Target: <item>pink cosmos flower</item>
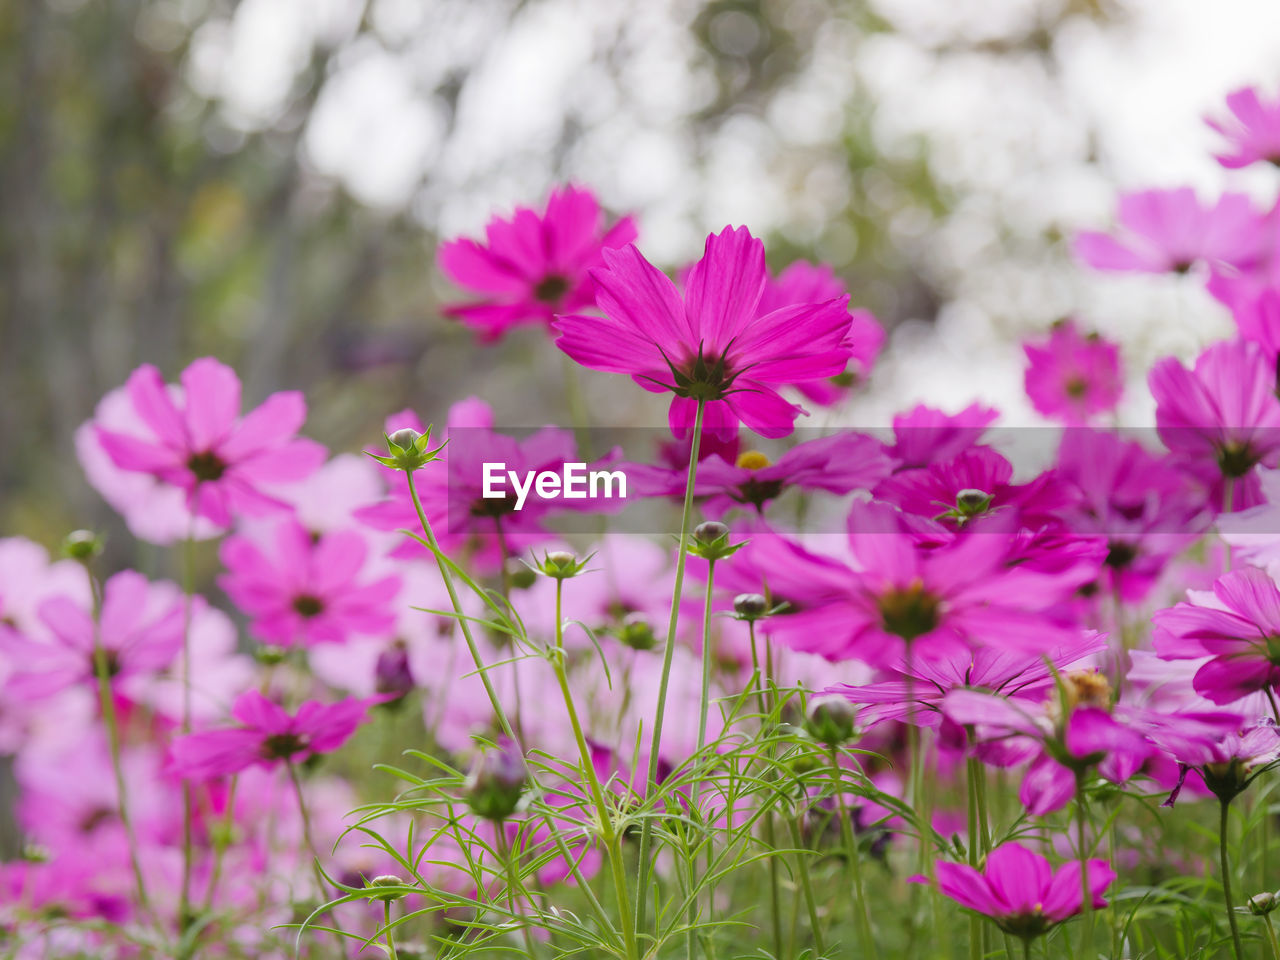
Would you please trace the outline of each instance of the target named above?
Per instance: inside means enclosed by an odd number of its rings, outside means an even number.
[[[841,375],[854,351],[848,341],[852,324],[845,296],[820,303],[797,303],[760,316],[757,309],[767,280],[763,244],[743,228],[728,228],[707,238],[704,255],[691,269],[683,298],[671,279],[649,263],[633,245],[603,252],[606,268],[592,271],[602,318],[570,314],[557,318],[558,346],[575,360],[590,368],[630,375],[637,384],[654,393],[674,392],[668,417],[673,431],[682,436],[693,425],[698,400],[708,402],[707,423],[725,425],[739,420],[764,437],[788,436],[802,409],[782,399],[777,387]]]
[[[601,251],[620,247],[636,239],[636,227],[631,217],[625,217],[605,231],[600,206],[591,191],[569,185],[551,192],[544,213],[520,206],[510,218],[493,217],[487,225],[485,243],[462,238],[440,244],[437,261],[443,273],[460,286],[483,297],[478,302],[450,304],[444,311],[476,330],[482,340],[495,341],[516,325],[535,323],[550,324],[555,314],[581,311],[594,305],[593,287],[588,270],[601,264]]]
[[[1046,660],[1059,672],[1074,668],[1106,649],[1106,635],[1089,631],[1079,638],[1042,656],[984,647],[928,663],[898,664],[890,671],[891,678],[858,686],[842,683],[828,687],[823,693],[843,696],[851,702],[866,708],[859,713],[860,723],[870,726],[889,720],[905,720],[934,728],[946,722],[940,707],[949,692],[959,689],[976,690],[1034,703],[1042,702],[1054,688],[1053,675]]]
[[[1230,800],[1245,788],[1258,771],[1280,760],[1280,727],[1272,717],[1265,717],[1243,725],[1238,730],[1213,743],[1187,742],[1174,729],[1163,735],[1153,734],[1153,740],[1180,764],[1180,777],[1162,806],[1173,806],[1181,793],[1188,773],[1194,771],[1209,791]]]
[[[1082,498],[1062,511],[1061,516],[1067,527],[1078,535],[1104,537],[1108,548],[1098,587],[1127,601],[1138,601],[1147,595],[1170,559],[1191,545],[1208,526],[1205,493],[1180,469],[1172,455],[1159,456],[1146,450],[1140,443],[1106,432],[1086,428],[1066,429],[1058,451],[1057,475],[1080,491]]]
[[[936,462],[952,460],[966,449],[977,443],[986,429],[1000,414],[994,409],[975,403],[954,415],[922,405],[894,417],[892,423],[894,443],[886,446],[886,452],[897,461],[899,470],[925,467]]]
[[[1026,484],[1013,483],[1013,466],[1006,458],[989,446],[974,444],[950,459],[936,458],[929,466],[900,470],[875,487],[875,497],[897,506],[912,519],[912,527],[925,542],[944,542],[971,526],[978,518],[1001,514],[1018,527],[1038,530],[1046,526],[1060,526],[1058,516],[1078,499],[1076,491],[1058,479],[1052,470],[1043,472]]]
[[[989,530],[928,551],[916,545],[897,511],[883,503],[854,503],[848,523],[852,567],[834,559],[811,558],[802,574],[795,562],[795,550],[761,549],[750,560],[760,579],[755,591],[792,605],[790,613],[764,621],[771,635],[794,649],[821,654],[829,659],[855,659],[875,665],[902,662],[909,647],[913,656],[929,660],[962,655],[978,643],[1037,655],[1075,639],[1075,632],[1052,621],[1042,612],[1078,585],[1069,576],[1040,574],[1025,564],[1006,566],[1013,540],[999,517],[989,518]]]
[[[210,357],[194,361],[181,375],[181,388],[166,386],[158,370],[147,364],[135,370],[124,387],[140,421],[139,429],[125,432],[99,425],[96,430],[99,443],[118,468],[150,475],[184,492],[189,510],[221,527],[229,526],[234,514],[256,515],[282,507],[282,502],[268,491],[272,485],[300,481],[324,463],[325,451],[317,442],[295,436],[305,417],[305,401],[299,392],[274,393],[259,407],[241,418],[240,383],[233,370]]]
[[[965,907],[989,918],[1007,933],[1028,939],[1038,936],[1083,911],[1083,893],[1079,861],[1068,861],[1055,870],[1046,858],[1014,841],[992,849],[981,872],[966,864],[943,861],[936,863],[938,889],[941,893]],[[1117,876],[1107,861],[1093,858],[1087,862],[1088,885],[1094,909],[1107,907],[1104,891]]]
[[[366,538],[355,530],[338,530],[314,537],[294,517],[279,521],[270,532],[270,539],[261,543],[243,534],[226,539],[219,554],[228,571],[218,582],[232,600],[252,618],[250,629],[262,640],[279,645],[341,643],[353,635],[378,635],[388,632],[396,620],[391,604],[401,585],[398,575],[375,576]]]
[[[1198,357],[1192,370],[1188,370],[1173,357],[1158,362],[1149,373],[1149,384],[1157,403],[1156,422],[1161,439],[1196,476],[1202,477],[1225,512],[1257,505],[1262,501],[1256,467],[1260,463],[1274,467],[1280,460],[1280,402],[1275,393],[1275,365],[1258,344],[1243,340],[1216,343]],[[1227,503],[1228,485],[1232,496]]]
[[[76,684],[96,684],[95,642],[102,644],[112,684],[122,683],[135,676],[159,673],[178,655],[182,645],[183,601],[180,591],[170,583],[151,584],[140,574],[127,570],[105,581],[100,619],[96,627],[89,606],[70,597],[60,596],[48,599],[40,605],[39,616],[49,635],[44,642],[19,635],[0,641],[0,651],[11,656],[16,669],[7,686],[10,694],[27,699],[44,698]]]
[[[851,324],[848,338],[852,353],[849,369],[827,381],[809,380],[795,384],[796,389],[808,400],[820,406],[829,407],[843,399],[854,385],[868,378],[884,342],[884,330],[869,311],[861,309],[850,310]],[[761,316],[794,304],[821,303],[847,295],[846,287],[828,264],[815,265],[798,259],[768,281],[756,311]]]
[[[695,485],[695,496],[701,499],[703,514],[716,519],[735,506],[748,507],[762,514],[767,504],[791,487],[840,494],[871,488],[888,474],[892,464],[879,442],[870,437],[850,432],[840,433],[803,442],[789,449],[774,463],[763,453],[753,450],[741,452],[732,462],[720,456],[708,457],[700,463]],[[626,470],[640,495],[683,496],[688,467],[668,469],[659,466],[635,465]]]
[[[439,441],[448,441],[438,460],[415,474],[414,483],[424,511],[443,550],[475,549],[473,558],[484,571],[498,569],[504,554],[512,556],[553,536],[544,525],[550,515],[566,511],[603,512],[622,508],[624,501],[589,496],[583,499],[544,498],[531,486],[519,511],[511,479],[504,475],[499,497],[485,497],[485,463],[503,463],[522,478],[529,472],[562,472],[567,462],[581,462],[572,432],[548,426],[519,439],[494,431],[494,412],[488,404],[474,396],[451,406],[445,428],[435,435]],[[358,520],[380,531],[420,530],[420,522],[410,496],[405,472],[383,468],[390,489],[386,499],[354,511]],[[386,432],[406,426],[422,431],[422,421],[411,411],[403,411],[387,419]],[[395,558],[424,556],[425,548],[406,537],[390,552]],[[617,455],[616,450],[589,465],[588,470],[609,469]]]
[[[233,774],[254,766],[271,766],[282,763],[301,763],[314,754],[333,752],[343,745],[367,718],[368,708],[375,698],[361,699],[348,698],[330,705],[308,700],[293,715],[255,690],[240,695],[230,713],[240,726],[196,732],[176,739],[170,748],[173,771],[184,778],[200,780]]]
[[[1156,629],[1154,643],[1157,654],[1165,660],[1211,657],[1195,674],[1192,687],[1202,696],[1216,704],[1232,704],[1255,692],[1274,690],[1280,680],[1280,590],[1271,576],[1253,567],[1229,572],[1215,580],[1212,592],[1188,591],[1189,599],[1152,616]]]
[[[1204,122],[1228,141],[1229,152],[1214,155],[1220,164],[1229,169],[1239,169],[1257,162],[1265,162],[1280,166],[1280,100],[1264,103],[1256,88],[1249,87],[1235,90],[1226,97],[1226,106],[1233,118],[1222,120],[1206,117]]]
[[[1100,270],[1160,273],[1184,273],[1199,261],[1245,267],[1258,257],[1262,243],[1263,218],[1256,213],[1247,194],[1225,193],[1211,206],[1203,206],[1192,188],[1149,190],[1121,195],[1118,218],[1121,230],[1117,235],[1085,230],[1075,236],[1074,254],[1086,264]]]
[[[1090,770],[1112,783],[1125,783],[1157,752],[1151,738],[1152,731],[1176,729],[1186,742],[1212,743],[1235,729],[1239,722],[1238,714],[1198,710],[1158,711],[1124,702],[1111,706],[1109,685],[1100,673],[1078,670],[1064,677],[1065,705],[1056,693],[1037,705],[968,689],[953,690],[943,699],[942,712],[952,723],[974,730],[974,743],[999,743],[1000,757],[1017,761],[1033,759],[1023,778],[1019,798],[1031,814],[1042,816],[1063,808],[1076,792],[1079,777]]]
[[[1029,363],[1025,376],[1025,390],[1036,410],[1044,416],[1075,426],[1085,424],[1095,417],[1114,411],[1124,387],[1118,346],[1093,333],[1081,334],[1072,320],[1067,320],[1054,325],[1046,340],[1025,342],[1023,348]]]

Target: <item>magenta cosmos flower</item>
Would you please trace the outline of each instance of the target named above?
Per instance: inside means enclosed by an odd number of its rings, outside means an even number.
[[[632,218],[624,217],[606,231],[599,203],[591,192],[571,185],[552,191],[543,214],[522,206],[509,218],[494,217],[486,227],[485,243],[463,238],[441,244],[437,260],[442,271],[458,285],[483,297],[478,302],[449,304],[444,311],[477,331],[484,341],[496,340],[514,326],[539,322],[549,324],[557,313],[576,312],[594,305],[593,288],[588,270],[601,264],[601,251],[629,244],[637,234]]]
[[[820,406],[832,406],[845,397],[852,387],[869,376],[884,341],[884,330],[869,311],[862,309],[850,310],[851,323],[848,340],[852,353],[849,366],[844,372],[827,380],[808,380],[795,384],[796,389],[808,400]],[[794,304],[821,303],[847,295],[846,287],[829,265],[795,261],[768,281],[757,308],[757,313],[762,316]]]
[[[966,864],[943,861],[936,863],[937,882],[940,892],[964,907],[988,917],[1006,933],[1027,939],[1037,937],[1081,912],[1083,908],[1083,888],[1079,861],[1069,861],[1055,870],[1046,858],[1014,841],[992,849],[981,872]],[[1108,906],[1103,894],[1116,876],[1108,861],[1094,859],[1087,861],[1087,881],[1094,909]]]
[[[346,699],[330,705],[308,700],[293,715],[255,690],[240,695],[230,713],[240,726],[196,732],[176,739],[170,748],[173,771],[183,778],[200,780],[237,773],[250,767],[302,762],[312,755],[332,752],[344,744],[367,718],[368,707],[375,699]]]
[[[829,436],[803,442],[786,451],[774,462],[758,450],[744,451],[729,459],[721,455],[707,457],[700,462],[694,495],[701,499],[703,514],[715,519],[734,507],[748,507],[762,514],[768,504],[792,487],[841,494],[872,488],[889,473],[892,463],[879,442],[867,436],[846,431]],[[687,477],[687,464],[682,467],[636,465],[628,467],[627,474],[641,495],[682,497]]]
[[[1257,259],[1262,247],[1264,220],[1254,209],[1247,194],[1224,193],[1213,206],[1203,206],[1191,187],[1168,190],[1149,190],[1126,194],[1120,198],[1118,219],[1121,229],[1117,235],[1084,230],[1075,237],[1074,252],[1081,261],[1099,270],[1159,273],[1184,273],[1198,262],[1247,266]]]
[[[1220,342],[1205,350],[1189,371],[1174,358],[1164,358],[1149,373],[1149,385],[1157,403],[1156,420],[1159,436],[1190,472],[1203,479],[1211,491],[1213,501],[1224,511],[1246,508],[1263,502],[1256,465],[1275,466],[1280,459],[1280,402],[1275,394],[1275,362],[1255,343],[1241,340]]]
[[[812,558],[803,577],[785,569],[796,564],[795,551],[780,548],[781,537],[764,538],[749,562],[759,580],[753,590],[769,595],[773,603],[788,601],[793,612],[765,621],[770,634],[793,649],[822,655],[831,660],[856,659],[876,666],[904,662],[909,648],[913,657],[929,660],[957,656],[980,644],[1038,655],[1075,640],[1078,632],[1053,621],[1045,611],[1075,589],[1077,583],[1067,576],[1038,573],[1025,564],[1007,566],[1013,539],[999,517],[989,518],[987,530],[933,549],[921,548],[903,526],[902,515],[884,503],[854,503],[848,523],[852,567],[833,559]]]
[[[323,446],[295,435],[305,419],[306,407],[302,394],[294,391],[273,394],[260,406],[241,418],[240,383],[234,371],[211,357],[194,361],[181,375],[181,387],[167,387],[157,368],[146,364],[135,370],[124,387],[141,422],[136,433],[97,427],[98,440],[117,467],[153,476],[185,492],[189,510],[225,528],[235,514],[261,514],[285,505],[268,491],[271,486],[300,481],[322,465],[326,456]]]
[[[1170,559],[1190,546],[1209,525],[1205,490],[1178,467],[1174,456],[1150,453],[1140,443],[1100,430],[1082,428],[1065,430],[1058,453],[1057,475],[1080,491],[1081,499],[1065,508],[1059,516],[1069,529],[1079,536],[1105,538],[1107,551],[1097,588],[1128,601],[1139,601],[1149,592]]]
[[[1229,169],[1239,169],[1257,162],[1265,162],[1280,166],[1280,100],[1263,101],[1256,88],[1237,89],[1226,97],[1226,106],[1232,117],[1224,120],[1207,117],[1204,122],[1227,140],[1229,150],[1214,156],[1220,164]]]
[[[1044,416],[1075,426],[1082,425],[1099,416],[1114,411],[1124,387],[1118,346],[1093,333],[1083,335],[1071,320],[1067,320],[1054,325],[1047,339],[1024,343],[1023,348],[1029,363],[1025,376],[1025,390],[1035,409]]]
[[[95,643],[101,644],[108,674],[113,685],[136,676],[157,674],[170,664],[181,651],[184,607],[181,592],[171,583],[152,584],[135,571],[123,571],[105,582],[100,618],[96,626],[88,604],[62,595],[45,600],[39,607],[39,617],[48,634],[43,641],[16,634],[0,635],[0,651],[9,655],[16,668],[5,689],[25,700],[49,696],[76,684],[96,684]]]
[[[743,228],[728,228],[707,238],[703,257],[691,268],[683,298],[672,280],[647,261],[633,245],[604,252],[605,268],[590,272],[596,283],[596,303],[606,316],[563,315],[557,318],[558,344],[570,357],[590,368],[630,375],[637,384],[654,393],[673,392],[669,418],[672,430],[681,436],[694,424],[697,402],[707,402],[706,424],[720,427],[740,421],[764,437],[783,437],[792,432],[795,417],[804,411],[781,397],[777,387],[833,377],[843,373],[853,352],[848,340],[851,327],[847,295],[821,303],[797,303],[760,316],[757,310],[767,282],[763,244]]]
[[[535,485],[528,485],[528,475],[544,472],[564,473],[566,463],[581,463],[573,433],[550,425],[518,438],[495,431],[493,409],[475,396],[452,405],[444,429],[434,436],[446,442],[439,459],[414,474],[414,486],[428,520],[443,549],[472,551],[472,560],[487,572],[500,568],[503,559],[552,538],[544,523],[553,514],[568,512],[611,512],[626,505],[622,498],[606,499],[599,495],[575,499],[539,495]],[[406,472],[382,467],[390,489],[386,498],[355,511],[356,519],[376,529],[421,531],[420,521],[410,497]],[[387,433],[406,426],[422,432],[422,421],[406,409],[386,421]],[[394,557],[423,557],[426,548],[407,537],[391,551]],[[612,452],[587,466],[586,470],[611,470],[618,453]],[[492,476],[486,497],[486,465],[506,464]],[[523,500],[510,476],[511,471],[525,487]]]
[[[1211,658],[1198,669],[1192,683],[1196,692],[1216,704],[1230,704],[1258,691],[1273,691],[1280,682],[1280,589],[1270,575],[1253,567],[1227,573],[1215,581],[1212,592],[1189,591],[1190,600],[1153,614],[1155,628],[1154,643],[1157,654],[1165,660]]]
[[[894,442],[886,446],[886,452],[897,461],[897,471],[926,467],[934,463],[953,459],[979,441],[986,428],[1000,416],[995,409],[975,403],[956,414],[948,414],[940,410],[921,405],[904,414],[895,415],[892,422]]]
[[[314,536],[294,518],[278,521],[263,543],[243,535],[227,538],[219,553],[228,572],[217,581],[231,599],[252,618],[250,628],[263,641],[286,646],[297,644],[340,643],[356,635],[379,635],[391,632],[396,620],[392,603],[402,583],[397,575],[377,576],[370,572],[368,541],[357,531],[341,530]]]

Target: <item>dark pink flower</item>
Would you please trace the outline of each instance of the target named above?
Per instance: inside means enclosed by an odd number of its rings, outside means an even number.
[[[1083,888],[1079,861],[1069,861],[1055,870],[1046,858],[1013,841],[992,849],[981,872],[966,864],[943,861],[936,863],[938,889],[945,895],[966,908],[988,917],[1007,933],[1028,939],[1042,935],[1054,926],[1083,911]],[[1094,859],[1087,862],[1088,886],[1095,910],[1108,906],[1103,892],[1117,876],[1107,861]]]
[[[1190,590],[1190,599],[1153,615],[1155,650],[1162,659],[1195,659],[1209,657],[1192,678],[1195,691],[1215,704],[1231,704],[1255,692],[1273,690],[1280,684],[1280,589],[1270,575],[1254,567],[1229,572],[1215,580],[1212,593]]]
[[[495,217],[487,223],[485,243],[463,238],[440,244],[437,261],[443,273],[460,286],[483,297],[478,302],[450,304],[444,311],[477,331],[482,340],[495,341],[514,326],[533,323],[549,324],[557,313],[575,312],[591,307],[594,301],[592,282],[587,271],[601,264],[601,251],[629,244],[637,236],[634,221],[627,216],[605,231],[601,208],[591,191],[569,185],[552,192],[543,213],[520,206],[510,218]]]
[[[1085,230],[1076,235],[1074,252],[1081,261],[1099,270],[1160,273],[1185,272],[1200,261],[1244,267],[1255,261],[1261,252],[1264,218],[1255,211],[1247,194],[1225,193],[1211,206],[1203,206],[1192,188],[1146,190],[1120,196],[1118,219],[1121,230],[1115,235]]]
[[[849,370],[827,380],[809,380],[795,384],[796,389],[808,400],[820,406],[832,406],[845,397],[853,386],[869,376],[884,341],[884,330],[869,311],[862,309],[850,310],[851,324],[848,340],[852,351]],[[821,303],[847,295],[846,287],[828,264],[817,265],[800,260],[792,263],[767,282],[756,311],[762,316],[793,304]]]
[[[853,567],[832,558],[811,558],[802,569],[796,561],[798,548],[784,548],[784,537],[761,537],[745,564],[734,558],[741,575],[753,569],[757,580],[752,592],[765,592],[774,603],[788,601],[792,612],[765,621],[766,630],[788,646],[835,660],[854,659],[875,665],[902,662],[909,647],[914,657],[931,660],[960,655],[979,644],[1037,655],[1075,639],[1077,633],[1048,618],[1043,611],[1073,591],[1077,583],[1065,576],[1039,573],[1026,564],[1007,566],[1013,539],[998,516],[985,522],[997,525],[934,550],[920,547],[908,531],[898,511],[882,503],[854,503],[847,524]]]
[[[1118,346],[1093,333],[1081,334],[1071,320],[1055,324],[1046,340],[1024,342],[1023,348],[1029,363],[1025,376],[1025,390],[1036,410],[1044,416],[1075,426],[1085,424],[1096,417],[1114,411],[1124,387]]]
[[[526,498],[517,510],[518,497],[507,471],[515,471],[523,483],[527,474],[548,471],[562,474],[566,463],[582,463],[572,432],[549,425],[519,438],[494,431],[494,414],[488,404],[474,396],[451,406],[445,428],[436,435],[439,441],[448,441],[439,458],[414,475],[414,484],[425,514],[444,550],[471,549],[481,568],[497,569],[505,552],[509,557],[552,538],[544,523],[554,513],[569,511],[609,512],[625,506],[625,500],[590,496],[580,499],[540,496],[534,486],[526,487]],[[382,531],[420,530],[420,522],[410,496],[405,472],[383,467],[390,488],[386,499],[354,511],[358,520]],[[406,426],[422,431],[422,421],[410,411],[403,411],[387,419],[387,432]],[[493,497],[485,497],[485,464],[505,464],[499,484],[492,484]],[[408,538],[391,552],[394,557],[421,557],[426,549]],[[618,452],[614,451],[587,466],[587,470],[610,470]]]
[[[101,645],[112,684],[140,675],[159,674],[181,651],[184,607],[180,591],[170,583],[151,584],[141,574],[126,570],[106,580],[99,622],[96,626],[90,609],[86,604],[65,596],[49,598],[40,605],[39,616],[48,635],[44,642],[15,634],[0,641],[0,650],[11,657],[16,669],[6,688],[16,696],[29,699],[49,696],[75,684],[96,684],[95,641]]]
[[[701,499],[703,514],[714,519],[738,505],[762,512],[768,504],[792,487],[841,494],[872,488],[889,473],[892,463],[877,440],[861,434],[843,432],[803,442],[784,452],[774,463],[765,454],[755,450],[744,451],[731,460],[718,456],[708,457],[700,463],[695,485],[695,496]],[[676,497],[683,496],[687,475],[687,464],[681,467],[630,465],[626,472],[639,494]]]
[[[200,780],[233,774],[254,766],[272,766],[282,763],[301,763],[312,755],[335,751],[350,738],[360,724],[366,721],[368,708],[374,700],[348,698],[330,705],[308,700],[293,715],[255,690],[240,695],[230,713],[240,726],[198,732],[176,739],[170,748],[173,771],[184,778]]]
[[[262,543],[243,535],[230,537],[221,545],[220,556],[228,571],[218,582],[231,599],[252,618],[250,629],[263,641],[284,646],[297,644],[340,643],[355,635],[379,635],[390,631],[396,621],[392,602],[402,584],[398,576],[372,574],[367,539],[354,530],[338,530],[314,537],[293,517],[275,523]]]
[[[157,368],[141,365],[124,386],[140,424],[136,431],[124,432],[97,426],[98,441],[117,467],[153,476],[185,492],[189,510],[221,527],[229,526],[234,514],[257,515],[284,506],[270,491],[271,486],[301,480],[320,467],[326,457],[323,446],[295,435],[305,419],[306,405],[300,392],[273,393],[262,405],[241,418],[240,383],[234,371],[211,357],[194,361],[181,375],[181,387],[167,387]]]
[[[1214,155],[1220,164],[1229,169],[1239,169],[1257,162],[1265,162],[1280,166],[1280,101],[1264,102],[1255,88],[1249,87],[1235,90],[1226,97],[1226,106],[1233,118],[1223,120],[1207,117],[1205,122],[1228,141],[1229,151]]]
[[[1099,586],[1109,594],[1118,593],[1124,600],[1135,601],[1145,597],[1171,558],[1191,545],[1209,524],[1205,491],[1177,466],[1174,456],[1152,454],[1136,441],[1124,439],[1112,433],[1086,428],[1066,429],[1058,451],[1057,475],[1080,491],[1081,499],[1065,507],[1060,516],[1070,531],[1080,536],[1105,538],[1107,550]]]
[[[1188,743],[1176,726],[1152,734],[1152,739],[1180,765],[1181,775],[1162,806],[1173,806],[1182,791],[1188,773],[1194,771],[1207,789],[1228,801],[1244,790],[1259,771],[1280,760],[1280,727],[1272,717],[1266,717],[1241,725],[1240,730],[1228,734],[1218,741],[1207,743],[1194,740]]]
[[[1156,422],[1161,441],[1196,475],[1204,478],[1220,508],[1228,511],[1253,506],[1262,501],[1256,467],[1260,463],[1273,467],[1280,459],[1280,402],[1276,395],[1274,358],[1268,358],[1259,344],[1243,340],[1216,343],[1198,357],[1192,370],[1186,369],[1175,357],[1158,361],[1149,374],[1149,385],[1157,403]],[[1231,496],[1227,504],[1228,483]]]
[[[596,283],[596,300],[604,318],[569,314],[557,318],[558,344],[572,358],[590,368],[629,375],[647,391],[674,393],[668,417],[673,431],[682,436],[692,425],[698,400],[707,401],[709,424],[726,424],[739,420],[764,437],[789,435],[802,409],[782,399],[778,387],[842,374],[853,352],[848,342],[851,326],[847,296],[820,303],[794,304],[761,316],[757,312],[767,279],[763,244],[743,228],[728,228],[707,238],[704,255],[691,269],[683,298],[672,280],[647,261],[633,245],[604,252],[605,269],[591,271]]]
[[[925,467],[933,463],[953,459],[966,449],[977,443],[986,429],[1000,414],[994,409],[975,403],[954,415],[922,405],[893,418],[894,444],[886,446],[886,451],[897,461],[899,470]]]

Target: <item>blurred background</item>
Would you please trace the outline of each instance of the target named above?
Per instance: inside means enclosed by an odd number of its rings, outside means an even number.
[[[528,327],[487,348],[440,314],[439,303],[457,297],[433,266],[438,238],[480,231],[491,213],[542,202],[551,184],[570,179],[593,188],[612,211],[636,213],[648,258],[671,269],[698,254],[707,231],[740,222],[765,238],[775,270],[797,257],[829,261],[891,333],[870,385],[827,421],[872,427],[919,400],[954,409],[975,398],[1000,405],[1007,423],[1033,422],[1022,397],[1020,340],[1070,313],[1123,344],[1134,385],[1124,408],[1127,423],[1148,422],[1144,369],[1156,355],[1188,352],[1230,328],[1228,315],[1189,280],[1092,276],[1071,263],[1064,241],[1076,227],[1108,225],[1118,189],[1192,184],[1208,195],[1230,188],[1274,196],[1273,170],[1222,171],[1210,156],[1215,136],[1201,121],[1237,85],[1280,83],[1280,5],[1268,0],[631,0],[4,0],[0,19],[0,531],[55,543],[68,528],[114,523],[75,463],[71,435],[100,397],[146,360],[173,376],[193,357],[212,352],[239,369],[248,405],[281,388],[305,389],[313,410],[306,431],[336,450],[360,448],[378,433],[384,414],[408,405],[439,422],[450,402],[478,393],[494,404],[500,426],[565,421],[558,358],[543,331]],[[598,423],[661,424],[667,404],[617,377],[583,372]]]

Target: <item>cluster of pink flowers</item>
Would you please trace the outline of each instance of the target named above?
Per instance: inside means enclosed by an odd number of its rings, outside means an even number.
[[[1195,275],[1236,316],[1237,337],[1152,366],[1155,426],[1146,443],[1110,427],[1125,386],[1119,348],[1074,318],[1025,343],[1027,396],[1038,413],[1064,427],[1049,466],[1026,474],[997,442],[995,409],[907,409],[883,430],[843,430],[793,443],[773,461],[742,430],[774,442],[791,436],[806,404],[834,408],[872,372],[884,333],[827,267],[798,263],[771,274],[762,243],[741,226],[710,234],[701,257],[674,280],[640,253],[630,217],[610,223],[589,190],[564,186],[545,205],[490,221],[484,239],[443,243],[439,267],[472,297],[447,309],[485,342],[534,324],[571,360],[664,396],[672,441],[652,464],[626,463],[615,449],[596,464],[628,471],[636,497],[694,505],[695,518],[728,523],[737,551],[713,524],[694,546],[690,582],[708,593],[705,625],[684,586],[686,545],[607,533],[582,573],[554,529],[558,512],[606,512],[606,502],[496,499],[483,495],[484,463],[522,472],[554,469],[581,459],[572,431],[553,426],[519,438],[495,427],[503,413],[472,397],[443,410],[428,452],[424,411],[388,415],[385,444],[335,456],[301,433],[307,409],[301,394],[280,392],[244,413],[237,374],[213,358],[196,359],[171,383],[148,365],[107,396],[75,440],[87,476],[140,540],[167,546],[169,580],[104,569],[91,538],[72,538],[64,560],[20,537],[0,541],[0,750],[12,757],[25,856],[0,866],[0,925],[43,949],[54,916],[181,936],[197,915],[226,942],[253,943],[304,903],[316,904],[398,867],[343,835],[361,798],[347,747],[365,723],[420,715],[413,743],[463,765],[475,761],[472,829],[500,846],[513,830],[541,851],[539,884],[591,882],[610,843],[590,840],[587,785],[567,772],[554,787],[556,817],[529,818],[503,790],[524,781],[528,758],[591,752],[590,770],[617,803],[650,790],[741,721],[707,702],[761,688],[761,643],[771,689],[851,702],[866,755],[845,765],[868,786],[847,802],[859,833],[907,844],[901,802],[938,824],[947,818],[901,770],[931,762],[944,786],[988,769],[1014,772],[1026,818],[1017,839],[970,835],[928,875],[940,893],[1028,941],[1105,902],[1122,864],[1093,858],[1083,830],[1067,839],[1053,815],[1105,788],[1232,799],[1280,755],[1280,479],[1280,274],[1272,244],[1280,217],[1233,193],[1207,205],[1186,189],[1123,196],[1115,232],[1079,234],[1075,254],[1095,269]],[[1280,161],[1280,109],[1247,90],[1230,97],[1223,166]],[[484,897],[463,849],[406,814],[380,828],[416,844],[437,886]],[[839,536],[788,533],[779,519],[802,500],[839,512]],[[69,941],[78,950],[126,952],[105,928],[85,922]],[[334,916],[368,935],[379,917],[347,907]],[[206,597],[176,585],[217,565]],[[567,686],[582,709],[569,723],[560,703]],[[361,741],[365,767],[371,752],[405,745]],[[520,558],[548,575],[529,581]]]

